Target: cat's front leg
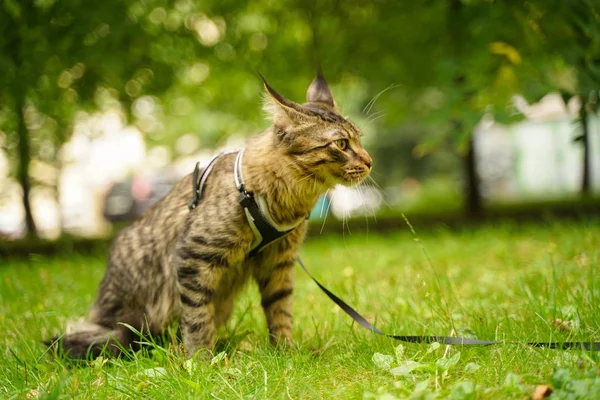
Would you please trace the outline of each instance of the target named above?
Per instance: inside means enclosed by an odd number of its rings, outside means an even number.
[[[189,356],[194,357],[198,351],[203,349],[207,351],[206,356],[210,355],[214,347],[216,330],[215,321],[215,311],[214,298],[223,274],[229,266],[226,259],[217,256],[206,249],[185,241],[177,245],[175,259],[179,292],[182,307],[181,322],[184,345]]]
[[[270,336],[271,343],[275,345],[288,345],[293,343],[292,335],[293,309],[292,299],[294,278],[294,258],[287,258],[255,270],[255,278],[258,284],[261,295],[261,302],[266,318]]]

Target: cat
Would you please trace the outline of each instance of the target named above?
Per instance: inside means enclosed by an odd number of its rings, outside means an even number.
[[[262,77],[265,89],[265,108],[273,122],[264,132],[249,139],[244,149],[240,172],[244,179],[245,190],[256,195],[264,214],[278,230],[290,232],[252,256],[256,235],[238,199],[239,193],[234,180],[235,153],[224,154],[215,160],[207,177],[197,207],[188,210],[188,204],[193,195],[193,174],[186,176],[161,200],[148,209],[141,218],[120,232],[111,247],[106,273],[100,284],[96,300],[83,326],[50,342],[69,357],[80,359],[97,357],[102,351],[119,356],[121,349],[135,346],[136,335],[126,324],[142,332],[159,336],[172,322],[179,321],[186,353],[190,358],[201,352],[208,354],[213,350],[216,329],[226,323],[231,313],[236,296],[251,277],[258,285],[271,342],[275,345],[292,344],[292,300],[295,258],[307,230],[307,216],[321,195],[337,184],[353,185],[363,181],[371,171],[372,159],[361,144],[360,129],[341,115],[327,83],[320,71],[307,90],[306,103],[300,105],[281,96]]]

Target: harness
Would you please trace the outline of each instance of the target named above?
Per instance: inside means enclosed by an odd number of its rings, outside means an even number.
[[[254,234],[254,239],[249,256],[250,258],[261,251],[270,244],[282,238],[304,221],[302,220],[290,228],[277,226],[270,214],[264,198],[246,190],[242,174],[242,161],[244,149],[238,151],[234,166],[234,182],[239,193],[238,200],[243,209],[248,222]],[[189,210],[191,211],[197,207],[202,198],[202,194],[206,181],[216,162],[223,155],[234,153],[235,151],[228,151],[217,154],[212,158],[200,174],[199,161],[196,165],[193,174],[193,191],[194,197],[189,203]]]

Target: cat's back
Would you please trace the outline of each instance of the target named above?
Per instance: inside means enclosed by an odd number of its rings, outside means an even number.
[[[238,201],[238,192],[235,186],[233,174],[234,170],[235,154],[230,153],[219,156],[215,162],[203,185],[198,205],[193,210],[189,210],[189,203],[194,197],[193,173],[183,177],[164,198],[160,200],[150,207],[139,220],[120,235],[125,242],[132,240],[147,249],[157,253],[166,254],[170,253],[179,237],[199,225],[210,225],[211,231],[215,234],[232,231],[235,227],[240,225],[242,215]],[[204,168],[201,168],[198,175],[202,174]]]
[[[180,233],[188,211],[187,202],[191,192],[192,177],[191,173],[180,180],[165,197],[154,204],[137,220],[131,225],[121,230],[117,235],[112,245],[108,260],[109,274],[121,274],[130,273],[134,279],[147,278],[146,274],[160,271],[170,250]]]

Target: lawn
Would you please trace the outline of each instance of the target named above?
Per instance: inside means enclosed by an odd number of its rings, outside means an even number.
[[[508,344],[485,347],[441,346],[437,344],[403,344],[364,330],[338,309],[299,268],[296,275],[294,334],[298,347],[281,350],[270,348],[256,288],[252,284],[241,298],[212,362],[190,362],[180,355],[178,344],[166,341],[121,359],[102,358],[80,365],[48,355],[39,341],[60,332],[68,322],[83,316],[92,302],[103,273],[105,255],[64,254],[60,256],[0,260],[0,330],[2,337],[0,364],[0,398],[276,398],[306,399],[311,398],[447,398],[530,398],[536,385],[547,384],[554,388],[553,398],[591,398],[600,396],[599,353],[576,350],[555,350]],[[600,341],[600,274],[600,220],[595,218],[577,222],[504,223],[452,232],[443,228],[411,231],[408,227],[386,235],[346,230],[344,235],[329,235],[309,239],[300,253],[309,269],[318,279],[386,332],[398,334],[458,335],[511,342],[550,341]]]

